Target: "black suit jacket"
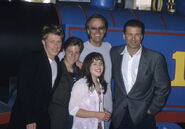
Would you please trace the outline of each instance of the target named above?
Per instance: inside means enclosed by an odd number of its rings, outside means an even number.
[[[35,122],[37,123],[37,129],[49,129],[49,124],[50,124],[48,112],[48,108],[49,102],[51,98],[52,88],[52,76],[50,64],[47,56],[44,50],[40,52],[35,52],[32,54],[30,54],[23,59],[19,72],[18,77],[18,84],[17,97],[11,113],[12,113],[9,126],[9,129],[25,129],[26,125],[30,123]],[[59,79],[56,79],[56,83],[57,81]]]
[[[61,66],[61,68],[62,74],[60,78],[59,84],[56,87],[53,93],[51,102],[49,106],[49,113],[51,120],[51,129],[71,129],[72,127],[72,116],[69,115],[68,108],[69,101],[73,84],[74,81],[71,74],[68,72],[66,67],[62,59],[60,66]],[[75,73],[75,77],[78,79],[79,78],[80,70],[77,66],[75,66],[74,70],[76,74]],[[76,72],[75,70],[76,68],[77,70]]]
[[[147,49],[143,47],[142,50],[141,56],[138,69],[138,74],[136,78],[136,81],[131,90],[127,95],[121,71],[121,69],[123,55],[121,55],[121,52],[123,52],[125,46],[116,46],[118,47],[113,47],[111,50],[111,56],[113,67],[112,71],[113,77],[115,84],[115,90],[113,104],[113,115],[112,117],[113,125],[116,129],[120,124],[124,116],[126,108],[128,107],[130,115],[132,120],[135,125],[139,124],[144,118],[147,112],[147,110],[150,110],[153,115],[160,111],[160,110],[165,103],[170,89],[170,81],[167,69],[167,65],[165,59],[162,55],[157,52]]]

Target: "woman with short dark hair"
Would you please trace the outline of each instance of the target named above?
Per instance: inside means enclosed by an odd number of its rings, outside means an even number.
[[[69,37],[65,42],[63,47],[64,49],[64,57],[61,61],[60,63],[62,73],[59,84],[54,90],[51,103],[50,104],[49,108],[49,112],[51,120],[51,129],[71,129],[72,125],[72,118],[69,114],[68,111],[68,107],[70,96],[71,90],[74,82],[76,82],[81,76],[81,72],[80,68],[76,65],[77,60],[78,61],[81,51],[82,53],[83,47],[83,41],[80,39],[76,37]]]

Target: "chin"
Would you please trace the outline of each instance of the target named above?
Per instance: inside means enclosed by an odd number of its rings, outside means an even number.
[[[96,76],[99,77],[102,75],[100,74],[98,75]]]

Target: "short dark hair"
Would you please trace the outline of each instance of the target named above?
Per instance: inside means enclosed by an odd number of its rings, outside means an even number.
[[[144,23],[136,19],[132,19],[132,20],[127,21],[124,26],[123,28],[124,34],[126,31],[126,27],[130,26],[133,27],[137,27],[141,28],[142,33],[144,36],[145,28]]]
[[[82,52],[84,47],[83,42],[80,38],[76,37],[70,37],[64,42],[64,46],[63,47],[65,51],[69,46],[79,46],[80,50],[80,54]]]
[[[95,84],[93,82],[92,77],[90,71],[90,67],[94,60],[101,60],[103,62],[103,66],[104,66],[103,72],[99,78],[100,83],[102,86],[104,90],[104,93],[106,93],[107,87],[107,83],[104,79],[105,64],[104,61],[103,56],[99,53],[95,52],[91,52],[93,53],[88,54],[85,58],[83,62],[82,69],[82,77],[86,77],[87,79],[87,83],[90,91],[93,91],[94,90],[94,86]]]
[[[64,32],[63,29],[55,25],[51,24],[52,25],[45,25],[42,30],[41,33],[41,39],[44,40],[48,37],[48,34],[55,34],[60,36],[62,40],[64,36]]]
[[[106,28],[107,30],[108,26],[108,23],[106,19],[106,18],[99,14],[96,13],[94,14],[88,18],[85,25],[87,31],[88,27],[89,29],[89,24],[92,19],[97,18],[102,20],[103,21]]]

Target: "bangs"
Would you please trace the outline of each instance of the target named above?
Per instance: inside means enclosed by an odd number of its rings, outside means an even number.
[[[95,61],[99,60],[103,61],[102,57],[98,55],[94,57],[93,56],[92,60],[97,60]]]

